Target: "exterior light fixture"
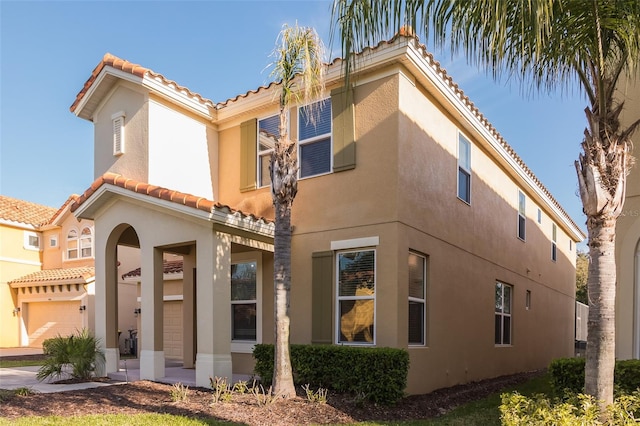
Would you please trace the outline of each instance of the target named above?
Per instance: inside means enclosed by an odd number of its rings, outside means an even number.
[[[86,305],[80,305],[79,308],[79,312],[81,313],[86,310]]]
[[[21,310],[21,308],[19,307],[17,307],[13,309],[13,315],[16,316]]]
[[[134,314],[136,317],[140,315],[141,313],[141,308],[135,308],[134,310]]]

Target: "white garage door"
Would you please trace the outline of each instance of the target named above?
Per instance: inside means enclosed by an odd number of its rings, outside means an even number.
[[[182,301],[164,301],[164,332],[163,336],[164,342],[164,352],[166,358],[177,359],[183,359],[183,331],[182,327],[183,321],[183,305]]]
[[[40,347],[44,340],[60,335],[65,336],[73,334],[82,329],[82,322],[83,316],[79,311],[80,301],[66,301],[64,302],[34,302],[28,303],[27,331],[29,339],[29,346],[34,347]]]

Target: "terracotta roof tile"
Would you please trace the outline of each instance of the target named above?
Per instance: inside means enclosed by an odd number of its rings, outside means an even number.
[[[149,69],[120,58],[109,53],[106,53],[100,63],[94,69],[82,89],[77,95],[75,100],[71,106],[69,111],[74,112],[82,100],[96,80],[100,73],[105,67],[109,66],[121,71],[128,73],[141,78],[147,76],[158,81],[164,85],[169,87],[177,92],[181,92],[192,98],[202,103],[208,104],[213,107],[214,103],[210,100],[201,96],[200,94],[193,92],[187,88],[178,84],[174,81],[167,79],[161,74],[156,73]]]
[[[15,222],[17,222],[38,227],[47,223],[56,213],[58,209],[22,200],[0,195],[0,219]]]
[[[164,274],[177,273],[183,272],[183,260],[165,260],[163,264],[163,270]],[[122,279],[128,278],[139,277],[141,276],[141,268],[137,268],[133,270],[126,273],[122,275]]]
[[[43,283],[55,281],[55,282],[77,280],[88,280],[96,276],[94,267],[77,267],[73,268],[47,269],[31,273],[16,279],[9,282],[9,284],[32,283]]]
[[[193,208],[209,213],[215,210],[221,210],[229,214],[238,214],[244,217],[248,217],[255,221],[262,221],[266,223],[272,223],[273,219],[261,217],[235,209],[229,206],[200,197],[130,179],[118,174],[107,172],[93,182],[89,188],[80,196],[74,201],[70,208],[72,212],[76,210],[92,195],[104,184],[108,184],[122,188],[140,194],[155,198],[161,199]]]
[[[52,224],[56,219],[65,209],[68,206],[79,197],[78,196],[77,194],[72,194],[55,213],[50,219],[47,224]]]

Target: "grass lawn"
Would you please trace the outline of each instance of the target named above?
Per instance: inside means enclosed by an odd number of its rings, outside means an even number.
[[[30,366],[38,366],[42,365],[43,361],[42,359],[24,360],[8,360],[0,359],[0,368],[10,368]]]
[[[517,391],[521,394],[528,396],[535,394],[551,394],[551,390],[548,373],[521,384],[507,389],[497,393],[493,394],[486,398],[463,405],[440,417],[428,420],[400,422],[369,422],[357,423],[361,426],[457,426],[479,425],[486,426],[501,425],[499,407],[501,403],[501,394],[510,391]]]

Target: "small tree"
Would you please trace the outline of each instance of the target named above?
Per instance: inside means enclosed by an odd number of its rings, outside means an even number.
[[[293,201],[297,193],[297,143],[289,137],[288,109],[295,104],[311,109],[314,102],[324,93],[324,46],[314,29],[296,26],[291,27],[285,25],[279,35],[272,55],[274,59],[271,75],[279,81],[279,135],[276,139],[273,153],[270,160],[271,191],[275,210],[274,260],[275,314],[275,352],[273,386],[273,393],[286,399],[296,396],[291,366],[289,346],[290,325],[289,308],[291,281],[291,213]],[[308,111],[307,116],[313,119],[315,111]]]
[[[93,375],[97,367],[104,366],[105,358],[103,353],[99,348],[99,340],[90,334],[86,328],[76,334],[68,336],[57,336],[53,338],[45,340],[43,344],[43,352],[46,357],[43,364],[36,374],[36,378],[40,381],[50,378],[59,378],[68,373],[72,378],[82,380],[89,380]]]
[[[578,251],[576,257],[576,301],[583,303],[588,305],[587,278],[588,278],[588,254],[582,251]]]

